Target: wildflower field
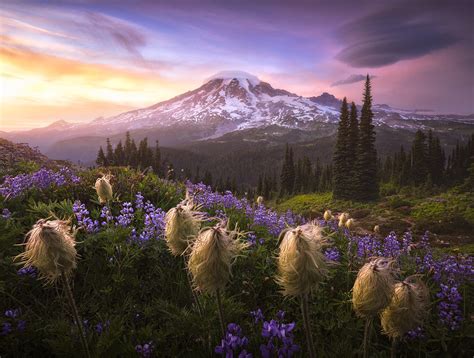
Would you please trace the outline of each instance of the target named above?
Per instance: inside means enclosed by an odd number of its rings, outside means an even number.
[[[39,170],[5,177],[0,181],[0,357],[87,356],[82,345],[87,344],[90,356],[107,357],[292,357],[344,357],[359,356],[386,357],[391,355],[393,336],[381,328],[380,315],[375,315],[371,326],[354,311],[352,290],[359,270],[374,257],[384,258],[394,265],[394,284],[402,285],[406,278],[415,275],[429,287],[429,302],[424,308],[423,320],[396,340],[396,356],[421,357],[469,357],[473,355],[473,257],[463,254],[447,254],[430,246],[430,233],[415,237],[409,231],[400,237],[395,234],[358,236],[331,217],[317,218],[315,224],[322,229],[325,244],[320,247],[326,271],[318,276],[319,281],[307,294],[307,316],[303,320],[300,298],[283,294],[279,240],[289,240],[284,230],[307,224],[307,219],[289,211],[282,213],[235,196],[230,192],[218,193],[202,184],[168,182],[155,176],[124,168],[108,168],[111,174],[112,196],[100,204],[94,184],[101,175],[99,170],[76,171],[68,168]],[[173,255],[165,239],[167,211],[176,207],[187,197],[199,213],[200,227],[205,228],[225,223],[227,230],[237,233],[231,240],[238,240],[240,250],[232,256],[231,275],[216,295],[207,291],[196,277],[198,271],[188,267],[192,253],[186,247],[181,255]],[[25,237],[39,219],[48,220],[68,220],[75,237],[78,263],[66,280],[48,285],[35,265],[22,264],[15,257],[25,251]],[[309,352],[308,341],[313,341],[314,352]],[[71,307],[71,292],[77,309]]]

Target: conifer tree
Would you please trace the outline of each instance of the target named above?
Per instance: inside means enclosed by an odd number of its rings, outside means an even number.
[[[354,180],[356,181],[354,186],[356,189],[354,193],[356,198],[363,201],[373,200],[378,197],[377,161],[377,153],[375,147],[375,140],[376,134],[372,123],[373,119],[372,105],[371,84],[369,76],[367,74],[363,99],[363,104],[361,112],[359,127],[358,138],[357,157]]]
[[[411,166],[412,170],[412,178],[415,185],[419,185],[425,183],[428,173],[428,165],[427,161],[428,155],[426,141],[426,135],[420,130],[418,130],[415,135],[415,139],[414,139],[411,152],[412,160]]]
[[[109,166],[111,166],[115,165],[114,151],[109,138],[107,138],[106,141],[106,160]]]
[[[295,171],[293,157],[293,151],[288,144],[286,146],[285,157],[280,178],[281,182],[281,195],[288,194],[292,194],[295,180]]]
[[[124,149],[125,165],[131,165],[132,146],[132,142],[131,137],[129,132],[127,130],[125,140]]]
[[[107,165],[107,161],[102,147],[101,145],[97,156],[96,163],[99,167],[100,166],[106,167]]]
[[[130,153],[129,160],[129,165],[133,167],[138,167],[138,150],[135,142],[134,139],[131,139]]]
[[[161,174],[161,151],[159,146],[159,142],[157,139],[155,142],[155,147],[153,157],[153,168],[156,174],[160,176]]]
[[[124,149],[122,143],[122,141],[120,140],[116,147],[114,152],[115,164],[116,165],[120,166],[125,165],[125,156]]]
[[[347,100],[345,96],[341,106],[341,111],[340,115],[335,149],[333,158],[334,170],[334,197],[337,199],[349,199],[351,192],[349,186],[351,178],[351,167],[349,162],[350,156],[349,140],[350,140],[349,114]]]

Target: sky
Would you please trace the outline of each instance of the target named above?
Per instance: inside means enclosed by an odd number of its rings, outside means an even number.
[[[56,121],[86,122],[157,103],[198,87],[214,73],[226,70],[246,71],[279,88],[304,96],[314,96],[326,92],[360,103],[364,77],[369,73],[373,78],[374,103],[384,103],[396,108],[432,110],[437,113],[474,114],[474,2],[462,0],[452,1],[427,0],[359,1],[238,0],[110,1],[18,1],[3,0],[0,5],[0,130],[17,130],[44,126]]]

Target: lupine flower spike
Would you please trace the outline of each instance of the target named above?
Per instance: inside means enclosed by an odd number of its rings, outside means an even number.
[[[111,176],[109,174],[107,175],[103,175],[102,177],[97,179],[95,183],[95,189],[97,193],[100,203],[100,204],[104,204],[108,201],[113,199],[113,192],[112,187],[110,183]]]
[[[79,331],[80,337],[86,356],[90,357],[88,346],[84,330],[69,283],[69,279],[73,271],[77,266],[77,252],[75,248],[75,235],[76,231],[69,226],[69,222],[61,220],[48,220],[40,219],[27,234],[27,241],[25,245],[25,251],[16,257],[26,268],[34,266],[38,269],[41,278],[46,280],[47,284],[52,284],[61,279]]]
[[[328,242],[323,238],[321,228],[313,223],[309,223],[296,228],[290,228],[281,232],[279,241],[280,250],[278,258],[278,274],[277,281],[283,290],[282,293],[287,296],[299,296],[301,299],[301,307],[309,353],[309,357],[314,357],[314,347],[312,339],[308,310],[308,295],[328,274],[326,258],[321,249]]]
[[[389,305],[393,293],[394,283],[394,260],[382,257],[373,258],[362,267],[359,271],[353,287],[353,293],[352,297],[353,307],[357,315],[366,319],[363,348],[365,358],[367,355],[369,329],[373,319],[379,312]]]

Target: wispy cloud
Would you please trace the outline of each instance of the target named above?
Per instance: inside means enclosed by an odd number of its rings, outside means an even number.
[[[339,80],[336,81],[331,84],[331,87],[355,83],[363,81],[366,79],[366,75],[360,74],[352,74],[347,77],[347,78]],[[373,75],[370,75],[370,78],[374,78],[377,76]]]

